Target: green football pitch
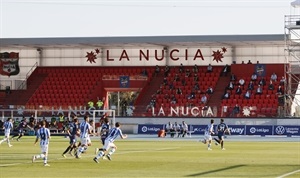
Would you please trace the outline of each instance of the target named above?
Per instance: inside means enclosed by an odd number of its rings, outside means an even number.
[[[62,153],[68,145],[68,139],[60,136],[53,136],[50,143],[49,152],[49,161],[50,167],[44,167],[42,160],[38,160],[32,164],[31,159],[32,155],[40,153],[40,147],[33,144],[35,137],[25,136],[19,142],[12,140],[13,147],[9,148],[5,142],[0,145],[0,178],[25,177],[99,177],[256,177],[290,177],[300,178],[300,144],[299,139],[295,141],[287,141],[283,142],[271,141],[239,141],[226,140],[225,144],[226,150],[221,151],[220,146],[212,145],[213,150],[207,151],[207,146],[200,142],[195,138],[182,138],[178,139],[162,138],[141,138],[137,139],[129,138],[123,140],[119,139],[114,142],[118,147],[117,151],[112,156],[112,161],[101,159],[99,165],[92,160],[95,155],[95,148],[100,146],[98,139],[94,138],[92,146],[88,148],[87,153],[82,154],[81,160],[68,155],[66,159],[62,157]]]

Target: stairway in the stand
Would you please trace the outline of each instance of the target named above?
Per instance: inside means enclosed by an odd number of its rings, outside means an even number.
[[[147,86],[145,86],[141,93],[140,92],[139,97],[136,102],[135,105],[134,115],[136,116],[140,116],[144,113],[145,113],[147,105],[150,103],[153,93],[154,95],[163,81],[164,77],[163,74],[159,74],[159,75],[153,77],[151,81],[149,82]]]
[[[230,77],[228,76],[221,76],[218,81],[213,94],[211,96],[209,101],[207,105],[212,107],[217,106],[215,107],[220,108],[221,103],[222,99],[222,97],[225,91],[225,87],[229,84],[230,80]]]

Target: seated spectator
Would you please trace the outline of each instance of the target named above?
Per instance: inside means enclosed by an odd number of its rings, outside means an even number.
[[[279,85],[277,89],[277,94],[279,95],[283,95],[283,90],[281,85]]]
[[[253,81],[250,81],[248,85],[248,89],[246,90],[253,90],[254,89],[254,85]]]
[[[236,77],[235,74],[232,73],[230,77],[230,81],[236,82],[234,81],[236,81]]]
[[[234,85],[233,81],[230,81],[230,82],[227,87],[228,90],[233,90],[234,89]]]
[[[261,85],[258,85],[257,90],[256,88],[256,93],[257,95],[261,95],[263,93]]]
[[[207,68],[207,73],[209,73],[213,72],[213,69],[211,64],[209,64]]]
[[[186,69],[185,76],[186,77],[190,77],[190,73],[191,75],[190,70],[191,69]]]
[[[197,81],[194,85],[193,89],[194,87],[194,91],[195,89],[196,91],[200,90],[200,87],[198,82]]]
[[[148,73],[146,69],[143,69],[141,73],[142,76],[148,76]]]
[[[266,85],[266,81],[264,77],[261,77],[261,78],[258,83],[259,85],[264,86]]]
[[[221,76],[227,76],[228,73],[230,69],[229,68],[228,64],[226,64],[223,69],[221,73]]]
[[[176,93],[181,95],[182,93],[182,91],[180,87],[176,89]]]
[[[277,74],[274,72],[271,76],[270,78],[272,80],[270,81],[277,82]]]
[[[254,72],[251,76],[251,81],[256,82],[258,77],[256,73]]]
[[[174,79],[174,81],[180,81],[180,78],[178,74],[175,74]]]
[[[173,90],[174,89],[174,85],[172,81],[170,81],[169,84],[169,90]]]
[[[195,99],[195,91],[193,89],[189,95],[188,94],[188,99]]]
[[[238,83],[239,83],[239,85],[243,88],[244,88],[245,82],[246,81],[242,78],[241,78]]]
[[[238,104],[236,104],[233,109],[231,114],[230,117],[234,117],[240,113],[240,108]]]
[[[158,65],[156,65],[155,70],[155,76],[156,76],[160,73],[160,69]]]
[[[164,72],[164,76],[167,77],[170,71],[170,67],[167,65],[166,64]]]
[[[226,91],[223,96],[222,99],[229,99],[230,97],[230,92],[228,91]]]
[[[208,87],[206,91],[207,94],[212,94],[213,92],[213,88],[212,87]]]
[[[194,76],[193,80],[194,78],[194,82],[200,81],[199,80],[199,78],[197,73],[195,73]]]
[[[193,68],[193,72],[196,73],[198,73],[199,70],[197,65],[195,64]]]
[[[241,85],[239,85],[236,90],[235,93],[236,94],[240,95],[242,92],[242,90]]]
[[[275,87],[274,86],[273,82],[271,80],[268,87],[269,90],[274,90]]]
[[[284,85],[286,81],[285,77],[283,75],[281,79],[280,78],[280,83],[278,84],[283,85]]]
[[[204,93],[201,98],[201,104],[206,104],[207,102],[207,97]]]
[[[166,85],[164,86],[168,85],[168,82],[167,77],[164,77],[163,81],[163,85]]]
[[[182,78],[181,82],[182,86],[185,86],[186,85],[186,81],[185,78]]]
[[[169,103],[174,104],[178,103],[177,102],[177,100],[175,96],[173,94],[171,97],[171,102]]]
[[[183,73],[184,71],[184,67],[182,63],[181,63],[179,67],[179,73]]]
[[[244,96],[245,99],[250,99],[251,97],[251,90],[247,90]]]

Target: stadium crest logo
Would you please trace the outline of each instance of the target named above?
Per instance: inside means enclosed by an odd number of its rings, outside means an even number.
[[[1,67],[0,74],[2,75],[6,75],[8,76],[15,75],[19,74],[20,70],[19,65],[19,53],[12,52],[8,53],[9,52],[3,52],[5,53],[0,53],[0,69]]]

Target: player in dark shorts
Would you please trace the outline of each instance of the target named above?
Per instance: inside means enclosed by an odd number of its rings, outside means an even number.
[[[106,137],[108,136],[108,134],[110,127],[109,118],[107,117],[105,117],[101,126],[100,138],[101,138],[102,145],[104,145]],[[95,148],[95,153],[96,155],[99,150],[99,148]]]
[[[26,118],[23,118],[23,120],[21,120],[20,124],[18,126],[18,134],[15,134],[12,138],[12,139],[18,136],[19,137],[15,140],[19,141],[22,136],[24,135],[26,127],[27,128],[28,128],[32,130],[32,129],[28,124],[26,121]]]
[[[218,139],[215,138],[213,139],[217,142],[215,143],[216,145],[221,144],[221,149],[224,150],[225,150],[224,145],[224,137],[226,133],[230,134],[230,132],[227,125],[224,121],[224,119],[221,119],[221,121],[219,125],[217,127],[217,131]]]
[[[79,124],[77,117],[74,117],[73,122],[69,124],[69,129],[67,131],[70,141],[69,143],[71,144],[67,147],[67,149],[63,152],[62,156],[65,157],[66,157],[65,153],[69,152],[70,155],[73,156],[72,151],[75,147],[76,149],[76,142],[77,142],[76,138],[79,134],[79,126],[78,122]]]

